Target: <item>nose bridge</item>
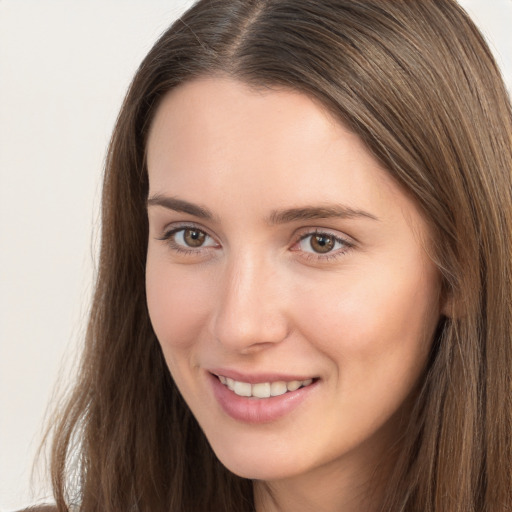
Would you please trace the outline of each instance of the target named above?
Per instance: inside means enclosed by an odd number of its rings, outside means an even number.
[[[256,251],[240,251],[226,262],[222,278],[221,291],[216,309],[214,331],[218,341],[229,348],[242,351],[251,347],[265,344],[279,342],[287,336],[287,324],[284,312],[284,296],[280,283],[275,265]]]

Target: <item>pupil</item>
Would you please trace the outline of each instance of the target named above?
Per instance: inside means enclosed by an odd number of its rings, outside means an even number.
[[[334,241],[333,237],[328,236],[324,235],[316,235],[311,238],[310,245],[315,252],[324,253],[331,251],[334,246]]]
[[[205,235],[202,231],[196,230],[187,229],[184,234],[184,238],[187,245],[194,247],[199,247],[204,243]]]

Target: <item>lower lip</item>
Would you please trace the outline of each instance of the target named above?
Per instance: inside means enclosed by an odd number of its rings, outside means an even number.
[[[297,408],[317,387],[318,381],[315,381],[310,385],[291,392],[287,392],[282,395],[262,399],[239,396],[222,384],[216,376],[209,374],[213,390],[214,395],[224,412],[234,419],[241,422],[254,424],[267,423],[275,421],[289,414]]]

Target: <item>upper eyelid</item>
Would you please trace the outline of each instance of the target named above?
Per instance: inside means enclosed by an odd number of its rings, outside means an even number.
[[[162,236],[157,238],[160,240],[166,240],[172,236],[170,235],[174,235],[184,230],[191,229],[203,232],[208,238],[212,240],[217,244],[219,243],[216,237],[212,235],[206,230],[197,226],[188,224],[184,226],[177,226],[167,229],[165,229]],[[196,250],[202,249],[211,248],[211,246],[199,246]]]
[[[163,242],[171,247],[176,253],[185,253],[189,255],[199,255],[201,251],[215,249],[216,247],[209,245],[195,247],[179,244],[174,240],[170,241],[175,235],[181,231],[184,231],[188,229],[194,229],[202,232],[217,245],[218,243],[217,239],[211,235],[206,230],[197,227],[188,223],[189,224],[174,226],[163,230],[163,235],[155,237],[158,240]]]
[[[351,245],[355,245],[358,241],[354,237],[338,231],[338,230],[326,228],[308,228],[304,228],[304,231],[301,233],[297,233],[296,237],[296,241],[298,241],[308,237],[316,234],[325,235],[331,236],[344,242]]]
[[[355,246],[355,242],[347,237],[339,236],[332,233],[327,232],[323,231],[313,231],[315,232],[310,232],[303,235],[299,236],[293,244],[294,247],[304,240],[315,235],[325,235],[332,236],[336,242],[341,243],[345,246],[345,249],[352,248]],[[333,254],[338,251],[334,251],[327,253],[325,255],[329,254]]]
[[[329,234],[334,236],[338,236],[343,239],[348,239],[349,241],[358,242],[357,238],[340,231],[337,227],[320,226],[312,223],[307,225],[294,229],[294,233],[301,232],[305,235],[316,232]],[[187,227],[193,227],[203,231],[214,238],[219,239],[219,237],[209,228],[205,226],[201,222],[197,222],[193,220],[183,220],[179,221],[171,222],[167,225],[186,228]],[[164,227],[163,232],[170,232],[175,227]]]
[[[216,240],[219,239],[206,228],[199,223],[189,222],[184,222],[182,223],[178,222],[176,223],[172,223],[172,225],[166,225],[162,230],[163,235],[167,236],[174,232],[174,233],[181,230],[190,229],[196,229],[203,232],[208,236]]]
[[[296,229],[295,234],[292,238],[300,239],[317,234],[323,234],[332,236],[348,242],[349,242],[355,239],[348,235],[339,233],[332,229],[328,228],[307,227]],[[166,234],[184,229],[193,228],[203,232],[207,235],[213,238],[217,238],[216,235],[211,234],[209,230],[200,224],[191,222],[186,222],[182,223],[175,223],[171,226],[167,226],[162,230],[164,234]]]
[[[349,246],[353,246],[358,242],[355,238],[344,233],[340,233],[337,229],[308,226],[297,229],[292,237],[292,246],[296,245],[300,241],[310,236],[317,234],[321,234],[331,236]],[[167,225],[162,231],[162,236],[158,237],[158,239],[164,240],[172,234],[188,228],[189,229],[196,229],[201,231],[221,245],[217,236],[213,234],[209,230],[199,223],[191,221],[183,221]]]

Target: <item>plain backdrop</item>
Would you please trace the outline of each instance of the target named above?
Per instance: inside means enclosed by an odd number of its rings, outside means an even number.
[[[97,243],[101,176],[106,146],[125,91],[136,68],[159,35],[190,4],[192,0],[0,0],[0,502],[0,511],[14,510],[50,496],[49,488],[35,476],[33,493],[30,481],[32,461],[41,438],[45,413],[59,375],[63,386],[73,378],[75,355],[83,337],[91,290]],[[508,86],[512,91],[512,0],[462,0],[462,4],[487,36],[503,70]]]

